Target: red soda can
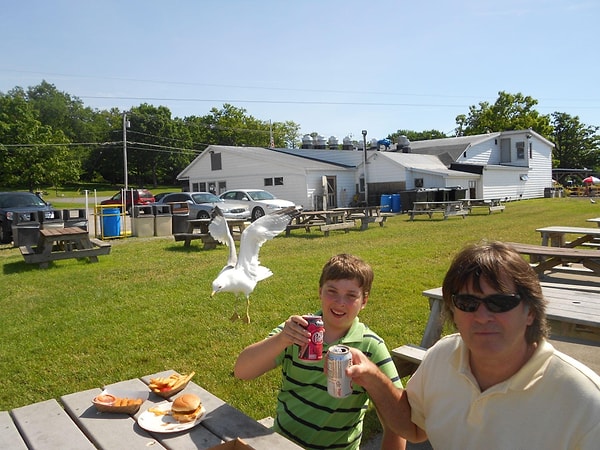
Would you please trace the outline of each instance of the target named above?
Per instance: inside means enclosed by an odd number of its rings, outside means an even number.
[[[321,316],[313,315],[307,315],[302,317],[308,322],[307,330],[311,333],[310,340],[307,344],[301,347],[299,351],[299,359],[305,361],[311,361],[315,362],[322,359],[324,324]]]

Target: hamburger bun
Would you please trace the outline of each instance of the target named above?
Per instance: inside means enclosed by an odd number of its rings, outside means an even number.
[[[200,414],[202,406],[200,398],[193,394],[183,394],[174,400],[171,406],[172,417],[176,420],[181,423],[191,422],[197,419]]]

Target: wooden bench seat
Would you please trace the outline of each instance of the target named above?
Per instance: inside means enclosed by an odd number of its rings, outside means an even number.
[[[398,371],[399,376],[402,377],[412,375],[422,361],[427,349],[422,347],[410,344],[408,344],[392,349],[391,355]]]
[[[350,229],[355,227],[355,222],[352,220],[347,220],[347,221],[336,223],[320,225],[320,231],[324,232],[325,236],[328,236],[329,231],[336,230],[344,230],[347,234]]]

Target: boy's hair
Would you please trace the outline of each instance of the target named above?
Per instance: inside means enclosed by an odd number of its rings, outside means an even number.
[[[319,282],[319,286],[322,287],[326,281],[330,280],[351,279],[356,280],[361,288],[364,296],[367,296],[370,292],[374,277],[374,273],[370,265],[358,257],[348,254],[339,254],[334,256],[324,265]]]

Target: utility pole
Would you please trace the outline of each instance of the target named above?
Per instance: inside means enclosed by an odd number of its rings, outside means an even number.
[[[124,189],[126,193],[128,190],[128,173],[127,150],[127,129],[130,125],[127,119],[127,111],[123,111],[123,149],[124,171]]]
[[[367,170],[367,144],[366,142],[367,130],[362,130],[363,140],[363,145],[364,145],[363,149],[364,157],[364,180],[365,200],[365,206],[368,206],[368,191]]]

